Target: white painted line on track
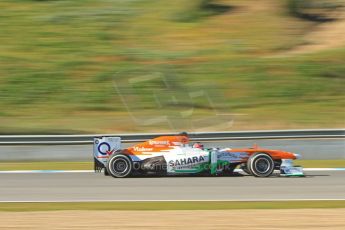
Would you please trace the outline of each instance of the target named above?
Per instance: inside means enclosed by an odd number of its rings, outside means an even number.
[[[304,168],[303,171],[345,171],[345,168]]]
[[[95,171],[93,170],[10,170],[6,171],[0,171],[0,174],[27,174],[44,173],[48,174],[50,173],[54,174],[55,173],[91,173]],[[304,168],[303,171],[345,171],[345,168]],[[240,169],[235,169],[235,172],[244,172]]]

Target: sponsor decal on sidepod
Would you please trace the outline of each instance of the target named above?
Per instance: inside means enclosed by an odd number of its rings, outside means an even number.
[[[169,163],[170,166],[178,166],[183,165],[194,164],[202,162],[206,161],[204,160],[206,159],[202,156],[195,156],[193,157],[185,158],[173,160],[170,160]]]

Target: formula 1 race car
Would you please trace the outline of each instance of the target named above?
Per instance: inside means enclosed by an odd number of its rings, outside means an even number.
[[[117,178],[127,177],[133,175],[148,175],[152,174],[165,175],[174,175],[199,174],[216,175],[233,174],[236,167],[240,167],[245,173],[258,177],[268,177],[276,170],[280,170],[280,175],[291,176],[303,176],[303,171],[302,167],[296,167],[292,165],[292,160],[299,158],[298,154],[277,150],[264,149],[254,146],[251,148],[235,149],[227,148],[223,149],[215,148],[206,149],[200,144],[189,146],[189,138],[185,135],[179,135],[175,136],[161,136],[133,146],[125,149],[121,149],[121,138],[108,136],[94,138],[94,166],[95,172],[100,172],[104,170],[105,175],[110,175]]]

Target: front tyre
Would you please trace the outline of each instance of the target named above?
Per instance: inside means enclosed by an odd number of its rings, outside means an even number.
[[[274,162],[271,156],[265,153],[256,153],[249,157],[247,164],[247,168],[249,172],[256,177],[267,177],[271,175],[273,173],[275,166]]]
[[[107,165],[107,172],[112,176],[116,178],[121,178],[129,176],[131,174],[133,167],[133,165],[131,159],[127,156],[123,154],[113,154],[109,159]]]

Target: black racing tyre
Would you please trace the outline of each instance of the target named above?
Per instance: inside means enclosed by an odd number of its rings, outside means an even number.
[[[250,171],[253,176],[258,177],[267,177],[271,175],[273,173],[275,166],[274,162],[271,156],[265,153],[256,153],[249,157],[247,164],[247,168],[249,172]]]
[[[133,165],[131,159],[127,156],[123,154],[113,154],[108,160],[106,169],[109,174],[110,175],[116,178],[121,178],[129,176],[131,174],[133,167]]]

